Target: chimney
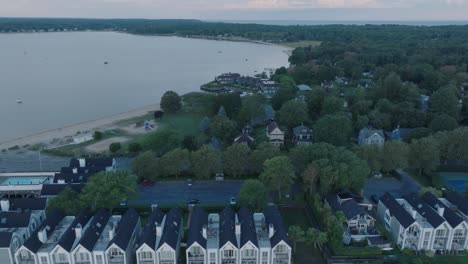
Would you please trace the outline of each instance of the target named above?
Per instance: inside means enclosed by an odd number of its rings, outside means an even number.
[[[241,227],[240,223],[236,223],[235,226],[235,232],[236,236],[239,236],[241,233]]]
[[[75,228],[75,235],[76,239],[77,239],[81,238],[82,232],[82,225],[79,223],[78,223]]]
[[[161,224],[160,224],[156,222],[155,224],[156,226],[156,234],[157,236],[161,236],[162,234],[162,228]]]
[[[46,228],[48,227],[46,227],[42,229],[38,232],[38,238],[41,243],[46,243],[47,241],[47,235]]]
[[[273,236],[275,232],[273,224],[269,224],[269,228],[268,230],[270,240]]]
[[[82,158],[80,158],[79,160],[78,158],[79,164],[79,166],[82,167],[86,167],[86,160]]]
[[[415,209],[411,208],[411,215],[413,219],[417,219],[416,218],[417,211]]]
[[[443,217],[445,208],[442,206],[438,206],[437,211],[440,216]]]
[[[207,239],[207,226],[205,225],[203,225],[202,232],[203,237],[206,239]]]
[[[73,174],[77,174],[78,172],[78,168],[73,168],[72,171]]]
[[[113,222],[111,222],[109,232],[109,238],[111,241],[114,237],[115,233],[115,226]]]
[[[6,212],[8,212],[10,208],[10,203],[8,199],[7,198],[3,198],[0,202],[1,207],[1,211]]]

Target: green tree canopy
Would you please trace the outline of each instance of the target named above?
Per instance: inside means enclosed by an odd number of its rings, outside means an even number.
[[[181,99],[179,95],[176,92],[172,91],[168,91],[166,92],[165,92],[161,99],[161,104],[160,102],[161,107],[165,112],[170,113],[174,113],[180,110],[182,106]]]
[[[80,211],[82,207],[79,198],[79,194],[69,187],[68,187],[58,194],[58,196],[52,199],[48,202],[47,209],[48,211],[52,211],[57,210],[66,215],[77,215]]]
[[[200,148],[200,149],[196,151],[191,153],[190,158],[192,166],[192,171],[196,178],[201,179],[208,179],[214,174],[222,172],[221,155],[222,154],[218,151],[209,146],[205,145]]]
[[[419,176],[424,171],[425,173],[429,173],[437,169],[440,163],[440,159],[439,144],[435,138],[431,137],[427,137],[416,140],[413,140],[409,146],[409,165],[419,170]]]
[[[170,151],[165,154],[160,158],[159,163],[160,167],[166,176],[174,175],[177,179],[182,173],[190,170],[191,166],[190,158],[190,154],[188,150],[184,149],[177,148]]]
[[[268,142],[263,142],[258,145],[256,149],[252,151],[250,158],[250,167],[253,173],[257,174],[261,173],[263,169],[263,165],[265,161],[274,157],[282,155],[281,154],[281,152],[279,148],[274,146]]]
[[[384,144],[382,156],[383,157],[382,162],[382,170],[387,173],[393,170],[398,169],[405,168],[408,163],[408,159],[409,149],[406,143],[398,141],[388,141]]]
[[[442,114],[438,115],[433,119],[429,125],[430,129],[435,132],[444,131],[449,131],[458,128],[458,122],[452,117],[446,114]]]
[[[140,181],[146,179],[157,180],[159,173],[159,162],[154,152],[150,151],[145,152],[140,154],[132,161],[131,165],[131,169],[133,173],[137,176]]]
[[[336,96],[327,96],[323,102],[322,108],[321,111],[321,115],[334,114],[336,114],[342,112],[344,109],[344,100]]]
[[[314,127],[314,140],[317,142],[324,142],[332,144],[337,146],[341,146],[348,145],[353,131],[351,121],[343,115],[326,115],[317,121]]]
[[[354,148],[354,152],[355,152],[357,156],[364,160],[368,162],[369,168],[373,171],[379,171],[382,169],[383,151],[382,147],[375,145],[362,145],[364,146],[359,146]]]
[[[179,147],[180,145],[180,140],[178,136],[177,132],[172,129],[166,128],[162,128],[152,133],[147,135],[143,140],[143,148],[146,150],[153,150],[156,155],[161,156],[169,151]]]
[[[304,102],[297,100],[292,100],[283,104],[283,105],[278,113],[278,118],[280,123],[291,129],[303,123],[308,120],[307,107]]]
[[[280,198],[281,198],[283,193],[288,191],[292,184],[295,176],[294,172],[294,168],[287,156],[278,156],[265,161],[264,166],[264,170],[260,176],[261,180],[270,191],[277,190]]]
[[[315,88],[311,91],[306,94],[305,99],[307,106],[309,115],[314,119],[318,117],[319,116],[322,109],[323,103],[325,99],[326,95],[326,91],[323,88],[319,87],[320,88]]]
[[[430,98],[429,105],[430,109],[429,109],[432,113],[439,114],[445,114],[450,116],[455,119],[458,119],[459,115],[459,101],[457,95],[456,88],[451,86],[440,88],[440,89],[433,93]]]
[[[233,121],[226,117],[220,116],[215,116],[212,121],[210,125],[209,132],[210,130],[210,135],[219,139],[223,141],[224,142],[232,142],[234,136],[238,133],[237,128],[237,124]]]
[[[248,146],[241,144],[233,144],[226,149],[223,154],[223,158],[224,172],[227,174],[236,178],[246,174],[249,166],[250,153],[250,149]]]
[[[263,210],[266,202],[267,194],[267,190],[263,183],[257,180],[249,179],[244,182],[239,192],[237,201],[240,206],[248,207],[254,210],[259,211]]]

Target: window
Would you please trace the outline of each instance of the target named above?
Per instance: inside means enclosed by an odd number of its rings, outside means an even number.
[[[58,253],[54,255],[55,258],[55,262],[61,262],[59,263],[67,262],[68,260],[67,255],[64,253]]]
[[[96,264],[103,264],[103,259],[102,255],[97,255],[96,258]]]
[[[192,248],[192,252],[190,252],[194,255],[201,255],[201,251],[200,247],[196,246]]]
[[[48,262],[47,257],[43,256],[41,258],[41,264],[48,264]]]
[[[246,258],[254,258],[256,254],[256,250],[254,249],[244,249],[242,252],[243,257]]]
[[[77,253],[75,258],[76,258],[77,261],[90,261],[90,259],[89,254],[84,252],[79,252],[81,253]]]
[[[277,246],[275,250],[275,253],[287,253],[287,247],[285,245],[281,245],[281,244]]]
[[[463,229],[456,229],[454,233],[454,237],[464,237],[464,233],[465,233]]]
[[[226,258],[230,258],[234,256],[234,250],[224,250],[224,257]]]
[[[161,251],[159,254],[159,258],[162,260],[170,260],[174,259],[173,254],[173,252],[171,251]]]
[[[444,237],[446,233],[445,231],[447,230],[444,229],[440,229],[436,231],[436,236],[440,237]]]
[[[148,251],[144,251],[140,252],[140,259],[143,261],[147,260],[151,260],[153,259],[153,255],[152,252]]]
[[[210,264],[216,264],[216,254],[214,253],[210,253]]]

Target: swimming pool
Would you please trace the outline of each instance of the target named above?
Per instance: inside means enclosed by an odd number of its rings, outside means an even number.
[[[0,185],[38,185],[48,181],[50,179],[47,177],[8,177],[5,179],[1,179],[0,177]]]

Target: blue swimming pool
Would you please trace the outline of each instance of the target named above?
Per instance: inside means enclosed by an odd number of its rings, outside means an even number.
[[[38,185],[48,181],[48,177],[8,177],[5,179],[1,179],[0,177],[0,185]]]

